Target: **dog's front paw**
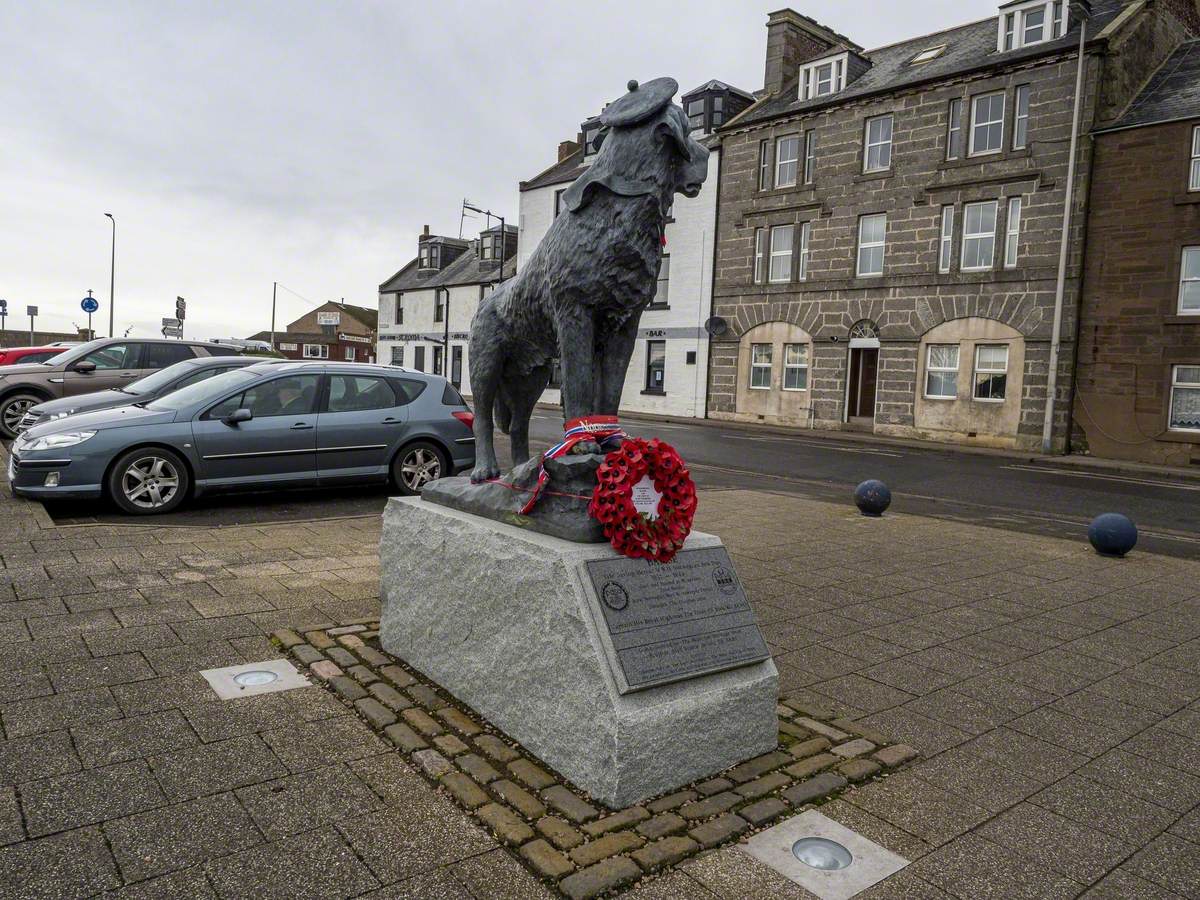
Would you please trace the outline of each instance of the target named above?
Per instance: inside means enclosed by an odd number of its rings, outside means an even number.
[[[470,477],[471,483],[476,484],[485,482],[499,477],[500,473],[500,469],[497,463],[489,464],[485,462],[479,462],[472,471]]]
[[[573,446],[570,452],[575,455],[590,455],[594,454],[598,455],[603,454],[603,451],[598,443],[590,440],[581,441]]]

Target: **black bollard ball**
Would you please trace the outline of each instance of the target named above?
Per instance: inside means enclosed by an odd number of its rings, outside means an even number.
[[[864,516],[879,517],[891,504],[891,493],[889,489],[883,482],[873,479],[865,481],[858,485],[854,492],[854,502]]]
[[[1136,526],[1128,517],[1117,513],[1106,513],[1095,517],[1088,529],[1088,539],[1098,553],[1105,556],[1124,557],[1136,544],[1138,536]]]

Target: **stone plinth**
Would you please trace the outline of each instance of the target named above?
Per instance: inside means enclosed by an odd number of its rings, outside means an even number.
[[[572,543],[413,498],[392,498],[385,511],[381,550],[382,646],[448,690],[578,786],[609,806],[621,807],[673,789],[775,748],[778,738],[776,711],[778,675],[772,660],[621,695],[604,646],[602,614],[585,569],[587,561],[618,556],[608,545]],[[693,532],[686,549],[722,546],[716,536]]]

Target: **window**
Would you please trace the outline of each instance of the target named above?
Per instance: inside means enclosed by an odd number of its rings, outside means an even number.
[[[77,362],[85,362],[94,364],[96,370],[109,370],[132,369],[136,367],[138,352],[138,344],[113,344],[90,352]]]
[[[239,405],[233,409],[244,408],[249,409],[255,418],[278,416],[301,415],[311,413],[314,408],[320,375],[309,374],[278,378],[251,387],[243,394]]]
[[[173,390],[178,390],[203,381],[215,375],[229,371],[231,368],[210,368],[206,369],[202,369],[181,379],[173,386]]]
[[[966,204],[964,211],[964,220],[961,269],[965,271],[980,271],[992,268],[994,255],[995,235],[998,201],[987,201]]]
[[[972,115],[969,156],[1000,152],[1003,146],[1003,131],[1005,96],[1002,92],[974,97],[972,101]]]
[[[844,53],[836,57],[815,61],[803,67],[801,71],[800,84],[800,99],[806,100],[824,96],[840,91],[844,85],[848,54]]]
[[[584,154],[585,158],[597,153],[603,141],[600,124],[596,124],[587,127],[583,129],[584,144]]]
[[[329,356],[329,349],[328,345],[322,344],[303,344],[303,357],[314,359],[327,359]]]
[[[437,288],[435,292],[434,322],[443,322],[445,318],[445,308],[447,297],[447,289]]]
[[[783,390],[796,391],[803,391],[808,389],[808,344],[790,343],[784,345]]]
[[[393,346],[391,349],[391,365],[396,366],[404,366],[404,346]]]
[[[944,205],[942,209],[938,268],[940,273],[950,273],[952,264],[952,245],[954,222],[954,205]]]
[[[925,389],[925,397],[932,399],[957,399],[957,379],[959,364],[959,346],[955,344],[929,344],[927,350]]]
[[[724,123],[723,97],[719,96],[712,97],[712,106],[711,125],[714,129]]]
[[[451,349],[451,370],[450,381],[456,388],[461,387],[462,377],[464,348],[463,345],[453,345]]]
[[[942,44],[923,50],[914,56],[909,62],[910,65],[919,65],[933,60],[942,55],[946,49],[946,45]]]
[[[331,413],[349,412],[390,408],[397,405],[395,393],[385,378],[344,375],[330,375],[329,391],[326,409]]]
[[[975,374],[974,399],[985,401],[1003,401],[1005,397],[1007,375],[1008,345],[977,345],[975,357]]]
[[[767,250],[769,234],[769,230],[765,228],[757,228],[755,234],[754,283],[765,283],[767,279]]]
[[[1190,191],[1200,191],[1200,126],[1194,126],[1192,134],[1192,142],[1190,167],[1189,188]]]
[[[443,366],[444,348],[440,345],[434,345],[433,350],[433,374],[438,375],[443,375]]]
[[[346,361],[355,361],[356,355],[355,348],[351,347],[346,347],[344,350],[344,357]]]
[[[416,371],[425,372],[425,348],[422,344],[414,347],[414,362],[413,366]]]
[[[647,353],[645,391],[649,393],[664,393],[665,363],[665,341],[659,340],[649,340],[647,344]]]
[[[1010,269],[1016,267],[1018,259],[1018,246],[1022,207],[1022,197],[1011,197],[1008,202],[1004,267]]]
[[[1182,314],[1200,314],[1200,247],[1187,247],[1182,250],[1181,261],[1180,290],[1178,311]]]
[[[962,116],[962,98],[956,98],[949,100],[946,157],[948,161],[959,158],[961,152]]]
[[[886,171],[891,166],[893,118],[890,114],[866,120],[864,138],[864,172]]]
[[[1060,0],[1031,0],[1009,11],[1001,18],[997,48],[1004,52],[1040,43],[1060,37],[1065,33],[1066,5]]]
[[[766,140],[761,140],[759,147],[759,191],[769,190],[771,186],[770,151],[770,143]]]
[[[794,226],[789,225],[771,227],[770,257],[769,280],[773,282],[785,282],[791,280],[792,246],[793,242]]]
[[[776,141],[775,188],[794,186],[797,182],[797,174],[799,143],[799,135],[794,135],[780,138]]]
[[[157,369],[166,367],[182,361],[194,358],[195,354],[190,347],[186,345],[167,343],[150,343],[145,345],[145,351],[139,367],[143,369]]]
[[[756,343],[751,345],[751,358],[750,389],[769,390],[771,386],[772,354],[772,345],[767,343]]]
[[[436,245],[426,242],[420,245],[419,256],[419,268],[423,269],[432,268],[436,269],[440,267],[440,248]]]
[[[398,292],[396,295],[395,311],[396,309],[395,324],[400,325],[404,323],[403,294]]]
[[[814,179],[815,169],[815,153],[816,133],[814,130],[810,130],[805,133],[805,157],[804,180],[804,184],[812,184]]]
[[[1018,85],[1015,90],[1015,119],[1013,137],[1013,150],[1026,148],[1028,141],[1029,110],[1030,92],[1030,85]]]
[[[669,290],[670,254],[663,253],[661,259],[661,263],[657,281],[656,292],[650,306],[665,308],[669,306]]]
[[[491,237],[486,235],[480,238],[479,252],[481,260],[489,260],[493,259],[493,251],[494,245]]]
[[[1181,366],[1173,366],[1170,405],[1169,428],[1173,430],[1200,431],[1200,366]]]
[[[797,276],[799,280],[805,280],[807,276],[810,253],[810,243],[812,226],[812,222],[806,222],[801,225],[798,275]]]
[[[688,101],[686,111],[688,117],[690,130],[696,130],[704,128],[705,99],[702,98]]]
[[[859,217],[857,272],[858,277],[883,275],[884,266],[886,225],[886,214],[876,214]]]

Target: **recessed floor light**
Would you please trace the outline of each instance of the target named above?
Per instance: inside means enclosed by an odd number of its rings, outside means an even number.
[[[809,810],[756,835],[738,848],[823,900],[847,900],[905,867],[908,861],[815,810]]]
[[[202,675],[221,699],[233,699],[266,693],[310,686],[310,682],[300,673],[289,660],[278,659],[201,671]]]

